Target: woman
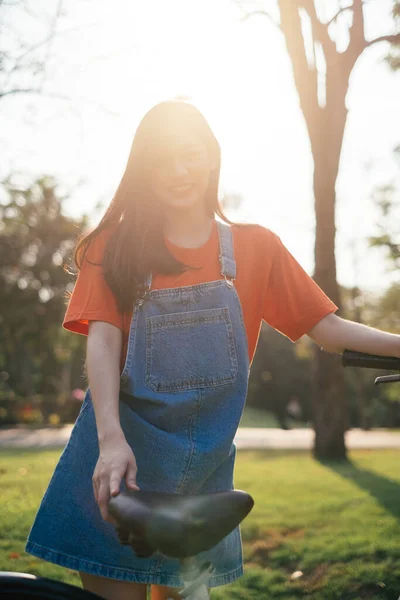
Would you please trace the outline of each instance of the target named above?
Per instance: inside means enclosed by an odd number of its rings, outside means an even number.
[[[130,548],[120,545],[107,510],[108,499],[125,488],[186,494],[232,490],[236,447],[233,441],[246,399],[249,368],[254,354],[262,319],[294,341],[306,334],[326,349],[339,352],[344,348],[386,355],[400,355],[400,337],[340,319],[333,314],[337,308],[288,252],[276,235],[259,225],[233,224],[225,217],[218,203],[220,148],[203,115],[193,106],[180,100],[157,104],[145,115],[136,132],[126,169],[114,198],[98,227],[77,244],[76,259],[80,272],[64,321],[64,328],[87,335],[88,390],[73,432],[56,468],[29,535],[26,550],[32,554],[79,571],[84,588],[110,599],[145,600],[147,584],[151,584],[151,599],[178,598],[176,589],[182,586],[178,562],[158,554],[147,559],[136,557]],[[209,583],[210,588],[232,582],[243,573],[240,531],[238,527],[214,548],[199,557],[212,562],[217,571]]]

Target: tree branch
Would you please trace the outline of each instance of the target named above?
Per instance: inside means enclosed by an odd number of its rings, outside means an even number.
[[[338,16],[348,10],[352,10],[353,8],[353,6],[350,6],[342,8],[326,23],[327,28],[328,27],[338,18]]]
[[[400,34],[395,34],[393,35],[389,35],[381,36],[377,38],[370,41],[366,42],[364,47],[368,47],[374,44],[382,41],[386,41],[391,43],[392,44],[400,44]]]
[[[291,60],[295,84],[299,95],[300,106],[304,116],[309,134],[310,140],[314,139],[315,128],[317,127],[318,117],[320,110],[317,99],[317,73],[316,68],[310,68],[307,61],[305,50],[305,46],[303,38],[298,4],[292,0],[279,0],[279,4],[281,21],[281,28],[284,34],[287,48]]]
[[[328,31],[328,24],[323,24],[318,18],[316,11],[314,0],[308,0],[303,2],[303,6],[310,18],[312,26],[313,36],[315,40],[321,43],[325,55],[325,59],[327,63],[335,62],[337,59],[336,46],[330,37]]]
[[[241,21],[244,21],[248,19],[253,16],[259,16],[261,15],[267,17],[273,25],[279,29],[281,32],[281,29],[279,23],[273,19],[273,18],[270,14],[265,11],[259,10],[255,11],[253,11],[249,13],[248,13],[241,18]]]
[[[57,25],[60,18],[62,14],[63,6],[63,0],[58,0],[58,5],[53,18],[52,23],[51,29],[51,33],[49,37],[49,42],[45,51],[45,55],[43,64],[43,68],[41,72],[41,77],[40,90],[43,90],[47,74],[46,72],[46,68],[48,64],[51,53],[51,49],[54,42],[54,39],[57,32]]]
[[[342,54],[345,57],[346,73],[349,77],[355,63],[365,47],[364,27],[363,0],[353,0],[353,22],[349,29],[350,41],[347,50]]]
[[[351,28],[358,31],[364,38],[364,21],[363,4],[362,0],[353,0],[353,22]]]
[[[39,89],[27,88],[25,89],[22,88],[18,89],[11,89],[4,92],[0,92],[0,101],[5,97],[13,94],[26,93],[31,95],[36,93],[42,97],[55,98],[53,99],[63,100],[71,103],[75,100],[92,106],[109,115],[113,117],[120,117],[120,114],[115,112],[103,105],[91,100],[86,98],[78,97],[74,99],[68,96],[61,94],[42,91]],[[78,110],[71,106],[70,105],[70,109],[74,111]]]

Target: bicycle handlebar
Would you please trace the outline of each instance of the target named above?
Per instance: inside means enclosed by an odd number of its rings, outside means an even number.
[[[389,356],[383,356],[364,353],[348,350],[344,350],[342,357],[342,363],[343,367],[349,366],[352,367],[361,367],[365,368],[389,370],[400,371],[400,358]]]

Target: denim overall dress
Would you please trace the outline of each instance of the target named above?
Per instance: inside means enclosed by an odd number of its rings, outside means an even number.
[[[247,340],[240,301],[234,286],[236,272],[231,227],[217,221],[220,249],[221,280],[182,287],[151,290],[151,274],[147,280],[147,291],[136,301],[131,322],[126,362],[121,375],[119,408],[121,426],[135,456],[138,468],[137,481],[140,490],[151,490],[179,494],[192,494],[230,490],[234,488],[233,477],[236,447],[233,441],[244,407],[248,384],[249,364]],[[93,494],[92,477],[99,453],[95,416],[89,388],[67,444],[60,458],[32,526],[26,545],[27,553],[72,569],[121,580],[178,587],[183,587],[179,561],[157,553],[148,558],[137,558],[131,548],[120,544],[113,525],[103,520]],[[200,561],[210,560],[217,571],[207,584],[212,587],[229,583],[243,574],[241,533],[239,526],[212,549],[197,555]],[[126,489],[122,480],[121,490]]]

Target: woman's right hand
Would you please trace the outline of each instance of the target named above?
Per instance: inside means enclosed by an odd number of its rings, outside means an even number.
[[[125,478],[126,487],[130,490],[140,490],[136,483],[137,467],[136,460],[132,450],[122,434],[118,439],[113,438],[100,445],[100,451],[98,460],[96,464],[92,479],[95,498],[100,510],[103,519],[115,524],[115,520],[108,514],[108,503],[111,497],[115,496],[119,493],[121,480]]]

